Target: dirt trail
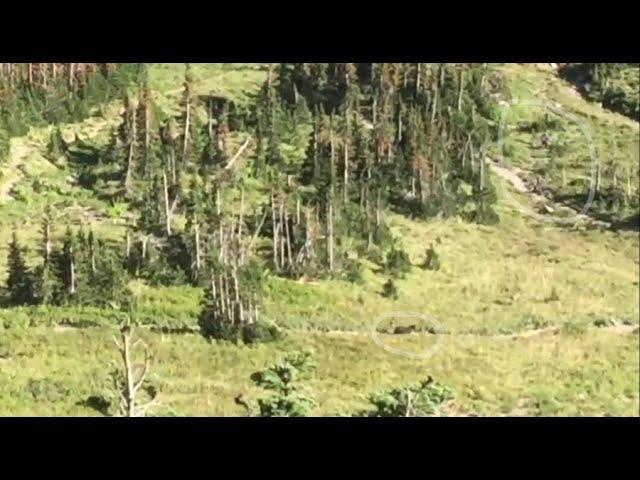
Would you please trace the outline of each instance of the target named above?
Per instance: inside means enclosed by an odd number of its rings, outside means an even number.
[[[557,332],[561,330],[562,326],[552,326],[535,329],[530,329],[508,334],[492,334],[470,333],[440,333],[440,335],[451,337],[478,337],[500,339],[528,338],[545,334]],[[320,331],[296,329],[286,330],[286,331],[298,333],[320,333],[341,336],[366,336],[371,335],[371,331],[358,331],[330,330]],[[590,327],[590,328],[617,334],[625,334],[632,333],[639,325],[622,325],[617,325],[602,327]],[[433,334],[425,332],[414,332],[405,335],[433,335]],[[382,335],[387,335],[402,336],[389,333],[378,332]]]
[[[9,160],[8,164],[2,169],[8,173],[8,179],[4,180],[0,179],[0,204],[14,199],[11,194],[14,188],[24,177],[24,168],[28,155],[31,153],[33,146],[29,144],[26,136],[11,138]]]
[[[596,219],[587,214],[580,213],[579,211],[572,207],[564,204],[558,203],[548,198],[533,191],[525,182],[521,176],[524,171],[517,167],[508,167],[502,166],[495,160],[488,158],[490,167],[498,176],[512,185],[517,192],[527,195],[534,203],[542,204],[549,213],[556,211],[563,211],[570,212],[571,216],[577,221],[581,220],[607,229],[611,227],[611,223]]]

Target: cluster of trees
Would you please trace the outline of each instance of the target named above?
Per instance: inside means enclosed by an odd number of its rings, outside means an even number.
[[[188,63],[177,114],[167,114],[155,104],[145,64],[128,65],[127,71],[135,73],[136,89],[123,89],[124,107],[121,121],[99,161],[115,170],[119,189],[115,195],[135,206],[141,215],[127,232],[124,246],[110,250],[119,253],[123,269],[107,274],[121,279],[122,273],[162,284],[192,283],[207,288],[200,325],[206,335],[216,337],[252,337],[259,317],[260,284],[266,270],[292,277],[343,276],[353,281],[359,278],[359,255],[385,262],[392,275],[401,274],[411,265],[385,224],[384,213],[389,207],[412,216],[461,215],[473,222],[492,223],[499,220],[492,207],[496,197],[484,161],[485,149],[495,133],[488,118],[493,114],[491,94],[502,86],[483,64],[284,64],[269,67],[266,83],[249,107],[243,109],[224,98],[198,95]],[[96,272],[95,242],[77,239],[69,233],[61,250],[56,293],[34,292],[34,299],[61,302],[80,297],[79,281]],[[81,81],[71,65],[65,84],[82,98],[91,78],[109,78],[117,68],[102,65]],[[53,66],[35,71],[32,64],[22,76],[7,75],[38,86],[35,91],[46,87]],[[59,133],[55,129],[49,147],[53,156],[65,153]],[[41,272],[49,272],[49,260],[45,259]]]
[[[120,99],[125,92],[138,82],[138,78],[143,68],[142,64],[85,63],[0,63],[0,165],[9,155],[9,137],[25,135],[30,127],[79,121],[89,116],[93,108],[113,100]]]
[[[392,242],[384,223],[385,208],[395,208],[415,216],[462,214],[470,220],[492,223],[498,220],[491,207],[497,198],[484,167],[484,152],[493,132],[486,117],[491,115],[491,85],[489,72],[481,65],[371,64],[281,64],[278,69],[271,69],[255,109],[255,127],[258,144],[254,174],[261,177],[270,194],[271,221],[266,228],[272,232],[273,265],[277,270],[296,275],[323,270],[331,272],[344,267],[345,252],[339,239],[355,240],[364,251],[392,248]]]
[[[587,98],[593,101],[601,102],[604,107],[627,116],[636,120],[640,120],[640,95],[638,91],[638,76],[637,72],[640,67],[639,63],[568,63],[560,71],[561,75],[573,82],[579,84]],[[629,70],[635,70],[636,75],[629,75],[635,80],[635,84],[627,85],[628,89],[622,87],[624,72]]]
[[[41,262],[31,268],[26,264],[27,249],[22,247],[15,231],[9,244],[8,261],[8,271],[5,300],[8,305],[16,306],[27,305],[120,305],[128,301],[127,277],[119,247],[96,238],[91,230],[87,235],[81,227],[74,233],[68,226],[60,244],[54,241],[54,223],[49,210],[44,218],[41,231],[41,242],[37,252]]]

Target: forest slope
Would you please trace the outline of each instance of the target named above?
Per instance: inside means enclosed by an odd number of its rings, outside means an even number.
[[[394,300],[381,295],[388,277],[377,265],[365,260],[361,284],[337,279],[298,280],[269,276],[266,280],[263,315],[289,332],[283,342],[252,347],[219,346],[214,348],[197,335],[144,332],[159,357],[156,380],[164,394],[161,415],[236,415],[232,396],[242,389],[251,392],[249,373],[288,350],[310,347],[316,351],[319,371],[312,385],[321,398],[316,414],[347,414],[364,405],[366,395],[381,388],[425,377],[425,370],[451,384],[457,393],[459,414],[498,415],[638,415],[638,359],[640,347],[637,329],[618,334],[599,328],[603,323],[637,325],[639,313],[639,242],[636,230],[608,230],[583,219],[569,224],[554,222],[552,213],[535,219],[525,211],[540,211],[540,198],[518,190],[502,177],[490,175],[499,195],[495,209],[501,220],[497,225],[480,225],[453,218],[414,219],[387,211],[385,217],[413,264],[407,275],[395,281],[399,296]],[[5,327],[0,346],[0,415],[84,415],[93,411],[80,402],[105,386],[108,362],[116,356],[109,342],[119,313],[110,309],[48,306],[0,309],[0,321]],[[65,139],[77,139],[75,161],[56,163],[47,158],[47,146],[53,127],[34,128],[24,137],[12,138],[10,157],[0,177],[0,268],[4,276],[7,245],[14,227],[32,253],[39,240],[40,219],[46,205],[55,205],[60,220],[87,226],[106,237],[122,239],[129,219],[138,214],[132,204],[109,200],[107,184],[95,189],[80,186],[84,151],[107,143],[109,134],[120,121],[123,107],[115,102],[81,123],[60,126]],[[637,203],[614,209],[618,187],[628,191],[628,199],[638,195],[638,123],[586,101],[554,73],[527,64],[494,67],[505,74],[512,97],[555,105],[586,123],[604,166],[591,214],[615,222],[637,214]],[[504,161],[531,185],[536,175],[544,177],[547,198],[581,208],[585,199],[584,177],[589,175],[589,147],[567,116],[553,125],[563,147],[550,154],[539,145],[539,132],[524,127],[543,118],[545,111],[520,105],[511,108],[513,131],[505,140]],[[368,335],[379,319],[391,311],[433,315],[444,332],[441,348],[427,361],[398,357],[378,347]],[[134,281],[138,323],[177,330],[196,327],[203,289],[189,286],[157,287]],[[231,98],[240,104],[258,91],[267,74],[260,66],[240,64],[194,65],[195,86],[200,91]],[[182,65],[157,64],[150,67],[150,81],[156,101],[170,111],[176,103],[183,74]],[[422,351],[435,339],[411,335],[386,340],[408,351]],[[430,245],[436,250],[442,266],[437,271],[420,268]],[[561,329],[528,338],[506,339],[495,335],[557,327]],[[51,397],[27,393],[35,380],[49,382]],[[96,327],[54,332],[53,327],[59,324]],[[493,145],[488,154],[499,157],[498,145]],[[358,333],[343,337],[334,331]]]

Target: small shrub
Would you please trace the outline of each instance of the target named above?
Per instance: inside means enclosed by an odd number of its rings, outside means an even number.
[[[562,327],[562,333],[569,335],[580,335],[584,334],[587,330],[586,324],[573,321],[565,323]]]
[[[356,259],[348,258],[344,258],[341,275],[346,281],[357,284],[361,284],[364,282],[363,275],[363,271],[361,263]]]
[[[425,381],[420,382],[374,394],[369,399],[374,407],[370,412],[364,412],[364,416],[375,417],[413,417],[436,416],[441,415],[443,406],[449,401],[453,399],[453,393],[448,387],[439,384],[430,377]]]
[[[382,253],[379,248],[374,247],[366,251],[365,255],[368,260],[376,264],[381,266],[384,265],[384,257]]]
[[[405,276],[405,274],[409,272],[411,268],[411,262],[406,252],[401,248],[393,246],[387,255],[385,267],[385,271],[392,276],[397,278],[401,278]]]
[[[316,403],[307,387],[300,384],[299,380],[309,377],[315,369],[315,364],[312,353],[308,351],[293,353],[265,370],[254,373],[251,378],[257,385],[271,393],[258,400],[259,416],[264,417],[301,417],[306,416]]]
[[[536,315],[527,315],[521,320],[520,325],[521,329],[527,329],[536,330],[548,327],[549,326],[549,322],[543,319]]]
[[[40,380],[32,379],[28,380],[27,389],[36,401],[41,401],[54,402],[59,401],[67,397],[69,390],[60,382],[44,378]]]
[[[112,219],[122,219],[126,212],[127,212],[128,204],[123,202],[114,202],[108,207],[107,212],[107,216]]]

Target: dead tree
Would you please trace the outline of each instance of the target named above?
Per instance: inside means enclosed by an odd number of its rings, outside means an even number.
[[[151,358],[146,344],[140,340],[133,341],[133,328],[129,325],[123,325],[120,331],[121,335],[121,343],[114,335],[114,340],[121,354],[123,365],[123,370],[124,382],[118,374],[114,379],[115,386],[120,398],[120,412],[123,416],[132,417],[141,417],[145,415],[149,408],[157,403],[157,398],[154,393],[152,400],[141,405],[138,400],[137,396],[144,383],[149,371]],[[136,366],[140,370],[139,366],[134,364],[132,358],[132,350],[141,343],[144,347],[144,362],[141,372],[136,373]]]

